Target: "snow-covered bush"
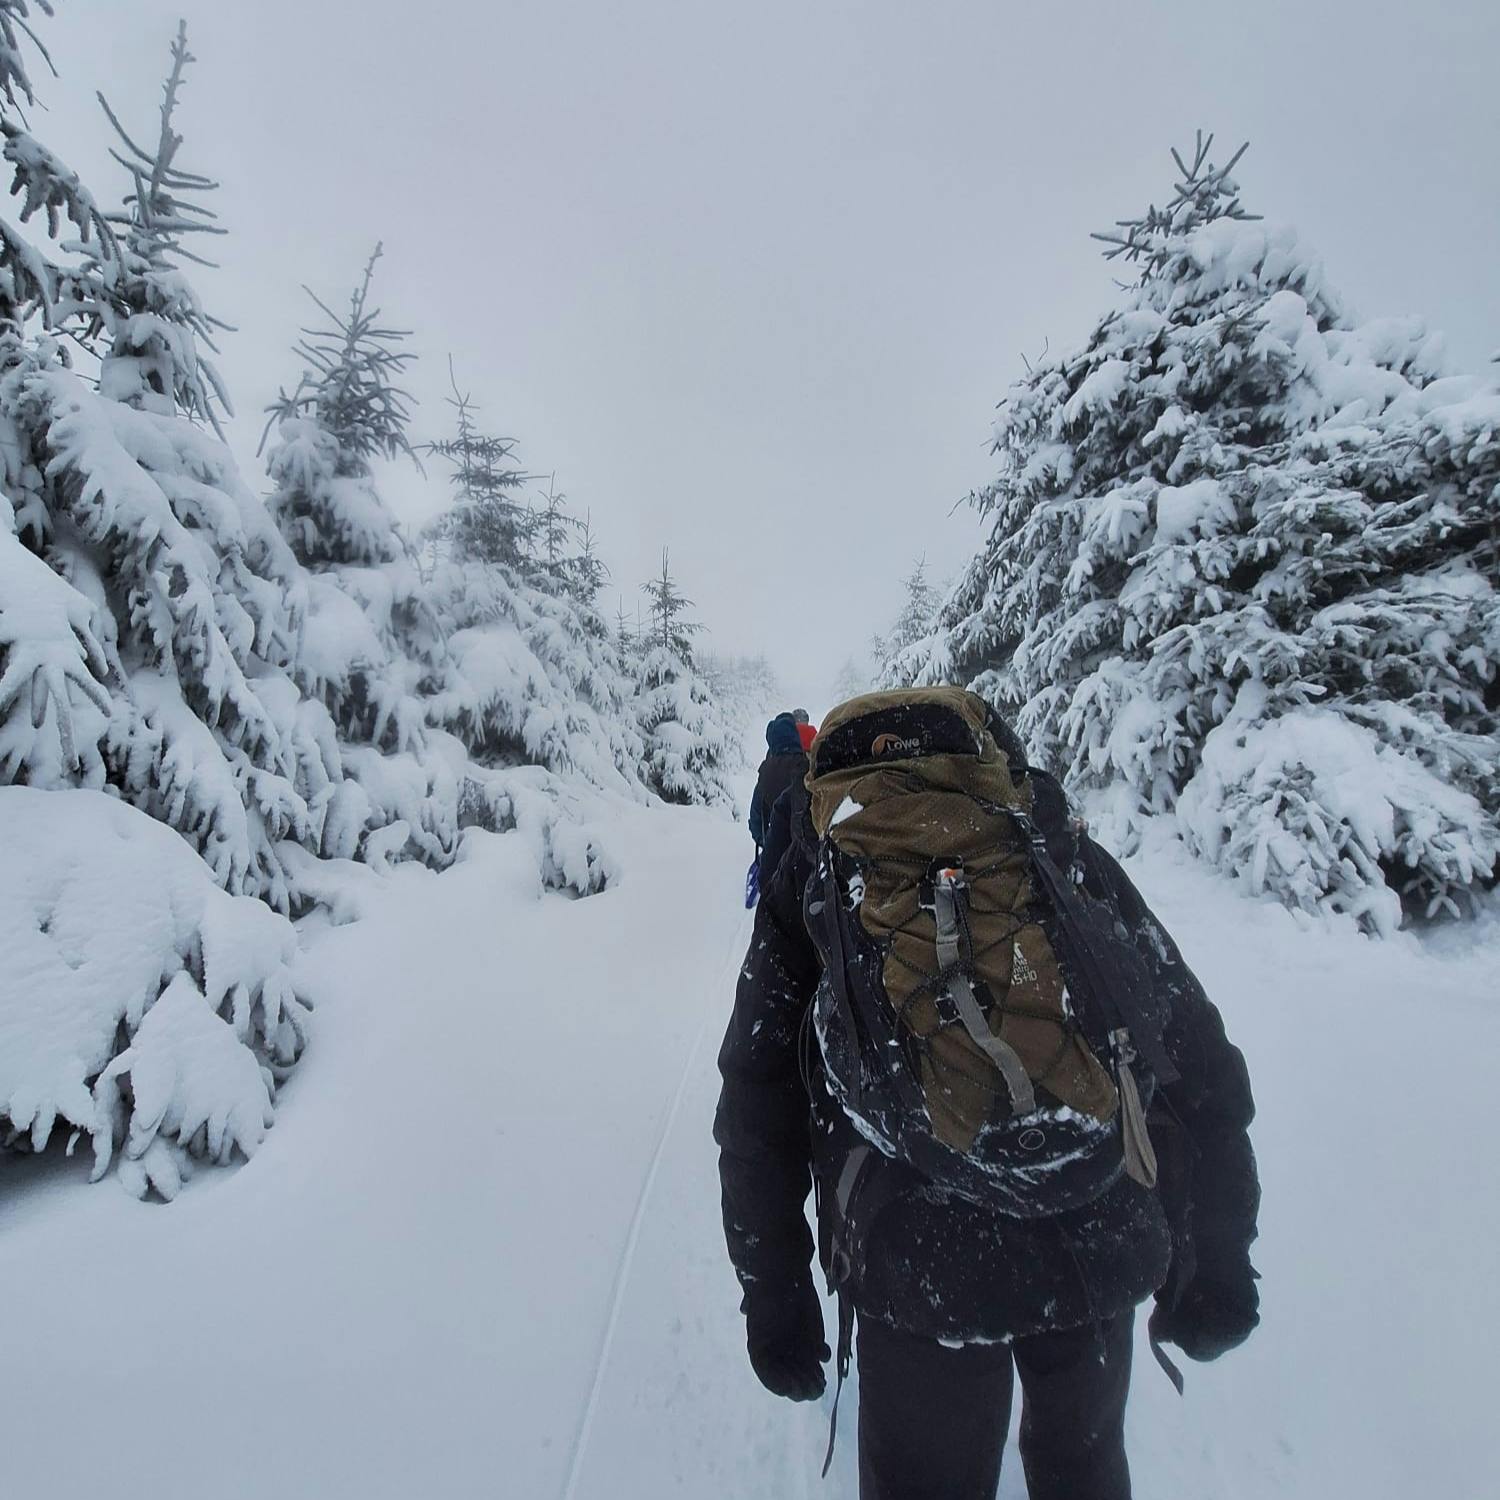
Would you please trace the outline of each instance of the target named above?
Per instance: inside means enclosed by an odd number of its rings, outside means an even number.
[[[114,1163],[130,1191],[175,1196],[192,1156],[221,1163],[254,1153],[271,1123],[277,1083],[303,1050],[309,1002],[295,991],[289,966],[297,948],[292,925],[261,902],[224,893],[207,865],[171,829],[108,795],[84,791],[60,794],[11,785],[0,793],[0,949],[5,955],[4,997],[0,1007],[0,1145],[41,1150],[57,1128],[91,1139],[98,1177]]]
[[[1407,913],[1458,912],[1494,873],[1500,849],[1500,602],[1495,589],[1500,493],[1500,384],[1446,375],[1440,340],[1414,319],[1354,323],[1297,234],[1247,217],[1227,169],[1214,169],[1203,141],[1167,206],[1107,237],[1141,276],[1081,349],[1042,360],[1011,391],[996,426],[997,478],[974,498],[991,523],[985,546],[943,605],[937,629],[899,659],[902,680],[966,682],[1014,714],[1036,757],[1083,793],[1105,792],[1114,832],[1127,843],[1144,815],[1173,812],[1195,850],[1301,910],[1347,911],[1381,932]]]
[[[620,863],[610,844],[611,809],[607,798],[577,778],[563,778],[541,766],[521,766],[500,770],[471,764],[465,777],[460,815],[465,827],[479,827],[494,831],[516,831],[527,841],[535,858],[542,886],[586,896],[604,889],[620,875]]]

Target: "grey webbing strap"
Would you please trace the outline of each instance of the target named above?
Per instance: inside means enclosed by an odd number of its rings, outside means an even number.
[[[969,978],[963,972],[953,972],[947,982],[947,990],[970,1037],[987,1055],[1002,1075],[1009,1093],[1013,1113],[1020,1117],[1032,1113],[1036,1106],[1033,1086],[1018,1055],[1012,1047],[992,1032],[976,998]],[[937,953],[943,970],[951,970],[961,962],[961,945],[955,881],[946,871],[935,879],[933,887]]]
[[[853,1148],[846,1159],[837,1184],[835,1198],[840,1221],[847,1220],[850,1200],[859,1175],[872,1150],[868,1143],[861,1143]]]
[[[1121,1119],[1122,1140],[1126,1174],[1146,1189],[1155,1189],[1158,1177],[1158,1165],[1138,1087],[1130,1066],[1134,1056],[1130,1033],[1123,1028],[1110,1035],[1114,1050]]]

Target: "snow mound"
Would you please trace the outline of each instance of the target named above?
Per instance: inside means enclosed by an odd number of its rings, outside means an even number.
[[[289,921],[257,901],[220,890],[210,869],[172,829],[102,792],[0,788],[0,946],[7,954],[6,983],[0,991],[0,1144],[41,1151],[59,1125],[92,1139],[98,1178],[117,1162],[122,1183],[138,1195],[176,1196],[191,1156],[221,1163],[254,1154],[271,1123],[276,1086],[305,1046],[310,1003],[295,990],[290,971],[297,940]]]
[[[578,781],[567,779],[536,765],[499,770],[470,765],[463,788],[459,813],[462,825],[499,833],[518,830],[535,858],[541,887],[587,896],[602,890],[619,879],[620,863],[607,840],[606,830],[617,818],[624,799],[602,795]]]
[[[1204,744],[1200,768],[1181,793],[1175,811],[1186,845],[1235,876],[1253,895],[1273,891],[1288,905],[1302,912],[1350,914],[1371,930],[1389,935],[1401,924],[1401,900],[1382,875],[1385,865],[1411,868],[1419,858],[1440,862],[1444,889],[1462,889],[1482,881],[1500,857],[1500,843],[1487,836],[1482,811],[1473,795],[1447,784],[1416,760],[1388,748],[1371,730],[1331,711],[1308,707],[1269,721],[1230,720],[1211,731]]]

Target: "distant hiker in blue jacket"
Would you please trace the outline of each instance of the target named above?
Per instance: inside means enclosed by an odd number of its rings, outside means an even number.
[[[749,829],[757,851],[763,847],[771,810],[780,796],[792,783],[806,777],[808,761],[797,723],[792,713],[784,711],[769,722],[766,729],[767,754],[760,767],[749,813]]]

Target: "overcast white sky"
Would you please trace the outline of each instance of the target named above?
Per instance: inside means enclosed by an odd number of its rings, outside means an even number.
[[[57,0],[58,19],[42,26],[59,68],[34,127],[109,201],[119,192],[93,90],[147,133],[176,17],[185,14],[198,62],[180,114],[186,164],[221,177],[222,268],[200,278],[211,308],[238,326],[221,360],[240,413],[233,441],[251,461],[263,405],[298,370],[288,351],[304,312],[300,282],[342,299],[376,238],[386,243],[380,294],[391,319],[416,329],[418,438],[440,430],[448,353],[495,427],[521,440],[520,456],[594,514],[607,561],[632,602],[664,545],[719,648],[769,653],[791,695],[821,712],[837,665],[895,610],[898,579],[918,553],[950,572],[974,549],[978,526],[952,503],[988,475],[988,419],[1026,352],[1082,338],[1112,296],[1112,279],[1087,233],[1164,195],[1169,148],[1202,125],[1252,145],[1239,173],[1247,207],[1298,224],[1360,314],[1419,312],[1447,332],[1456,364],[1474,369],[1500,346],[1500,6],[1493,0],[1209,0],[916,3],[494,0]],[[432,512],[438,482],[402,471],[391,496],[409,517]]]

